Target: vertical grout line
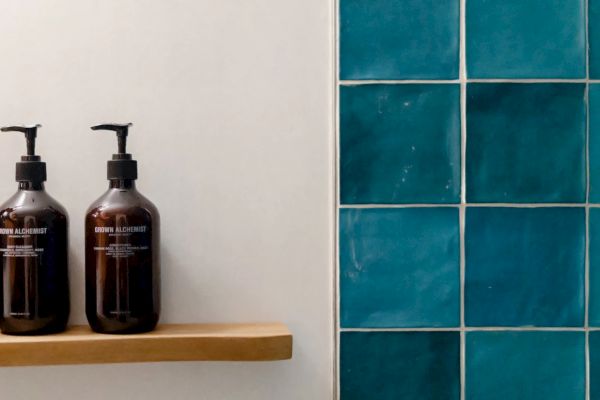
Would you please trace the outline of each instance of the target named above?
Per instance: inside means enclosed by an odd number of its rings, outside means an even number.
[[[342,0],[333,0],[333,13],[332,17],[333,35],[333,67],[334,99],[333,110],[334,116],[333,120],[334,136],[334,195],[335,199],[334,214],[334,247],[333,255],[334,279],[333,283],[334,309],[334,316],[333,320],[334,324],[333,375],[333,400],[341,398],[340,373],[340,344],[341,338],[339,317],[340,313],[339,267],[339,225],[340,199],[340,180],[339,175],[340,155],[339,142],[340,138],[339,117],[339,37],[339,2]]]
[[[466,97],[467,93],[466,52],[466,0],[460,0],[459,11],[459,71],[460,93],[460,113],[461,135],[461,161],[460,165],[461,179],[461,200],[459,210],[459,217],[460,269],[460,399],[465,400],[466,396],[466,343],[465,320],[465,227],[466,201],[466,154],[467,132]]]
[[[460,0],[460,32],[459,73],[460,95],[460,115],[461,153],[460,168],[461,184],[460,201],[461,205],[466,205],[466,142],[467,128],[466,105],[466,85],[467,87],[466,66],[465,21],[465,0]]]
[[[584,7],[585,31],[585,95],[584,94],[586,116],[585,151],[586,184],[585,203],[585,277],[584,302],[585,312],[584,316],[585,346],[585,396],[586,400],[590,400],[590,357],[589,334],[589,271],[590,267],[589,262],[589,217],[590,213],[589,202],[590,183],[589,134],[590,130],[589,125],[590,118],[589,113],[589,0],[584,0]]]
[[[585,344],[585,369],[586,399],[590,400],[590,365],[589,332],[589,295],[590,297],[589,288],[589,271],[590,267],[589,256],[589,224],[590,226],[589,218],[590,212],[588,196],[589,196],[589,159],[586,163],[587,165],[588,173],[586,194],[585,217],[585,283],[584,296],[585,306],[584,322]],[[586,91],[586,100],[587,98],[587,89]],[[587,147],[587,138],[586,140],[586,149]],[[589,131],[589,127],[585,129]]]
[[[466,391],[465,383],[466,379],[466,346],[465,311],[465,292],[464,290],[465,284],[465,221],[466,207],[462,204],[459,209],[459,230],[460,234],[459,238],[460,248],[460,376],[461,400],[464,400],[466,395],[465,391]]]

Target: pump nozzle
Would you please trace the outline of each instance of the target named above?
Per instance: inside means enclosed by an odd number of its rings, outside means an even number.
[[[131,154],[126,153],[126,139],[128,135],[128,131],[132,124],[132,123],[121,124],[111,123],[109,124],[102,124],[90,127],[93,130],[107,130],[116,132],[118,143],[118,153],[112,155],[112,160],[108,161],[107,168],[107,176],[108,180],[117,179],[133,180],[137,179],[137,162],[133,160]]]
[[[108,130],[116,132],[118,140],[118,153],[122,154],[126,154],[126,139],[128,135],[128,130],[132,125],[132,123],[120,124],[112,123],[114,124],[102,124],[91,127],[92,130]]]
[[[12,126],[4,127],[0,128],[0,131],[5,132],[21,132],[25,134],[27,145],[27,156],[35,156],[35,141],[37,134],[37,129],[42,126],[39,124],[32,124],[34,125],[18,126]]]
[[[16,163],[16,180],[19,182],[25,181],[32,182],[42,182],[46,180],[46,167],[45,163],[41,161],[41,157],[35,154],[35,142],[37,135],[37,129],[41,127],[40,123],[35,125],[13,126],[9,126],[0,128],[0,131],[5,132],[20,132],[25,134],[28,154],[21,156],[21,161]]]

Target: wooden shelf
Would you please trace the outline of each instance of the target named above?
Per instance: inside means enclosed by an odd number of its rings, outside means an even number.
[[[270,361],[290,359],[292,355],[292,335],[285,325],[277,323],[268,324],[174,324],[159,325],[155,331],[143,334],[123,335],[110,335],[93,333],[87,326],[74,326],[59,334],[43,336],[18,336],[0,335],[0,366],[19,366],[143,362],[172,361]]]

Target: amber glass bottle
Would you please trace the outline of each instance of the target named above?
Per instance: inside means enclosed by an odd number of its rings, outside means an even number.
[[[68,217],[65,209],[44,190],[44,182],[46,178],[46,165],[35,153],[35,141],[38,125],[31,126],[17,126],[2,128],[2,132],[15,131],[24,133],[27,141],[27,153],[16,166],[16,179],[18,183],[18,191],[0,207],[0,251],[2,255],[2,283],[0,290],[2,300],[1,309],[0,329],[4,334],[26,335],[55,333],[65,329],[69,315],[68,248]]]
[[[91,327],[94,331],[102,333],[136,333],[153,330],[158,321],[160,306],[159,216],[157,208],[136,189],[135,182],[137,178],[137,163],[126,151],[126,138],[130,124],[107,124],[93,127],[94,130],[111,130],[116,132],[119,142],[119,150],[108,163],[109,190],[91,205],[85,218],[86,252],[86,314]]]

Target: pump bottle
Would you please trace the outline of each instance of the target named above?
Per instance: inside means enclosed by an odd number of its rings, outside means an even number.
[[[126,151],[126,141],[130,124],[104,124],[90,128],[94,130],[106,130],[115,132],[118,140],[118,151],[107,164],[108,190],[89,207],[85,220],[86,306],[87,318],[93,330],[102,333],[135,333],[153,330],[159,318],[160,300],[159,215],[157,208],[136,189],[137,163]]]
[[[13,126],[1,128],[2,132],[24,132],[27,144],[27,152],[16,165],[17,192],[0,207],[0,250],[2,257],[1,313],[0,326],[1,333],[19,335],[47,334],[63,331],[66,326],[70,310],[68,272],[68,218],[66,210],[44,190],[46,178],[46,165],[35,152],[35,142],[39,125]]]

